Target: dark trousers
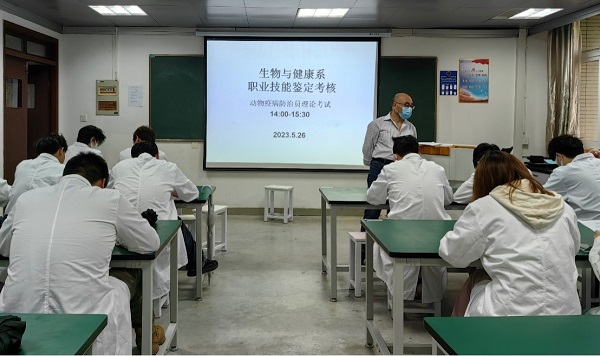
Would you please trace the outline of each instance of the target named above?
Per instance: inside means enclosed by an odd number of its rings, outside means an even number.
[[[189,271],[196,271],[196,242],[194,239],[192,234],[186,225],[182,223],[181,227],[182,235],[183,233],[184,242],[188,259],[188,263],[185,268]],[[203,250],[202,253],[202,265],[204,265],[205,259]],[[201,223],[199,220],[195,223]]]
[[[369,188],[377,178],[381,171],[385,165],[384,163],[379,161],[371,160],[369,171],[367,178],[367,185]],[[378,219],[380,215],[381,209],[365,209],[363,217],[365,219]],[[361,231],[364,231],[364,229],[361,225]]]
[[[142,278],[141,269],[117,268],[110,268],[109,275],[123,281],[128,286],[130,293],[130,304],[132,324],[133,327],[141,327],[142,321]]]

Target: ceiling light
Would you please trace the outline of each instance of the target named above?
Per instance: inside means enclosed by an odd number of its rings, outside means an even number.
[[[337,8],[333,9],[327,8],[319,8],[317,9],[299,9],[298,12],[297,17],[309,18],[313,17],[326,18],[324,17],[333,18],[337,18],[342,17],[346,14],[349,9],[347,8]]]
[[[146,14],[142,9],[137,6],[125,5],[127,6],[115,5],[106,6],[104,5],[90,5],[89,7],[102,15],[109,16],[116,16],[114,15],[123,16],[129,16],[133,15],[138,16],[145,16]]]
[[[539,19],[547,16],[557,12],[563,10],[562,8],[546,8],[548,9],[540,8],[530,8],[515,15],[510,17],[510,19]]]
[[[145,16],[147,15],[140,7],[133,5],[135,6],[123,6],[127,12],[128,11],[131,15],[138,16]]]
[[[109,15],[107,16],[115,15],[114,13],[105,6],[101,5],[90,5],[89,7],[96,11],[97,12],[102,15]]]

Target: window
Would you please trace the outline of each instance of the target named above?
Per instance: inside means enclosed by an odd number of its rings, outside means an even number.
[[[587,144],[597,146],[599,139],[599,127],[598,123],[599,111],[599,87],[600,47],[600,16],[594,16],[580,21],[581,34],[582,38],[582,58],[580,78],[579,101],[579,122],[580,136]]]

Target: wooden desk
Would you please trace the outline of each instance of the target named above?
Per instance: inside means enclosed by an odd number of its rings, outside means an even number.
[[[596,342],[598,331],[600,327],[600,317],[584,315],[574,316],[537,316],[503,317],[466,317],[462,318],[438,317],[428,317],[424,318],[425,329],[431,334],[433,341],[433,348],[439,346],[446,354],[461,355],[535,355],[577,355],[598,354],[599,350]]]
[[[381,247],[393,260],[394,291],[393,296],[393,314],[394,354],[404,354],[404,349],[404,299],[404,266],[449,266],[438,254],[440,241],[447,232],[452,230],[456,220],[366,220],[362,219],[361,224],[366,228],[366,271],[373,271],[373,242],[377,242]],[[373,339],[378,344],[383,354],[391,353],[373,319],[373,273],[367,273],[366,289],[366,305],[367,347],[373,347]],[[593,241],[594,232],[583,225],[578,223],[582,242],[591,245]],[[587,253],[579,252],[576,257],[576,264],[581,268],[590,269]],[[471,266],[480,266],[479,260],[474,262]]]
[[[50,354],[69,355],[75,355],[92,354],[92,346],[97,337],[107,325],[107,316],[103,314],[37,314],[15,313],[1,313],[0,316],[11,315],[19,316],[22,320],[26,322],[26,329],[22,339],[20,355]]]
[[[208,201],[212,202],[212,195],[216,189],[216,187],[202,186],[197,186],[199,193],[199,197],[191,202],[186,202],[179,200],[175,200],[176,208],[186,208],[195,209],[194,213],[196,220],[195,226],[196,230],[196,272],[197,270],[196,279],[196,283],[195,300],[202,300],[202,280],[203,276],[202,271],[202,226],[201,213],[203,205]],[[207,228],[207,246],[212,246],[212,242],[214,238],[211,233],[209,228]],[[212,251],[209,247],[207,250],[207,258],[213,260]]]
[[[322,253],[322,274],[330,273],[330,301],[334,302],[337,301],[337,271],[348,271],[348,265],[337,265],[337,211],[343,209],[387,209],[388,205],[373,206],[366,201],[367,187],[320,187],[319,191],[321,195],[321,211]],[[330,247],[330,252],[328,255],[327,244],[327,203],[330,207]],[[448,210],[464,210],[465,204],[453,203],[445,208]],[[450,181],[450,184],[454,191],[464,182],[461,181]],[[332,266],[336,266],[334,271]]]
[[[140,254],[131,252],[120,246],[115,246],[112,253],[110,267],[137,268],[141,269],[142,275],[142,291],[143,295],[142,306],[142,354],[151,354],[151,341],[153,310],[153,301],[152,297],[153,285],[153,268],[157,257],[164,249],[168,244],[170,247],[170,290],[169,294],[170,302],[170,323],[166,331],[166,342],[160,347],[159,354],[164,354],[168,344],[172,350],[176,350],[177,339],[176,335],[177,327],[178,295],[178,270],[177,266],[178,254],[178,240],[176,237],[181,224],[181,220],[158,220],[155,229],[159,235],[160,243],[159,249],[156,252],[148,254]],[[9,258],[0,255],[0,266],[5,267],[9,265]]]

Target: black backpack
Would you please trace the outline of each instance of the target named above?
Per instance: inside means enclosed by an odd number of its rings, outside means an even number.
[[[26,322],[22,321],[20,317],[12,315],[7,315],[5,316],[0,316],[0,354],[18,354],[21,344],[22,337],[26,328]]]

